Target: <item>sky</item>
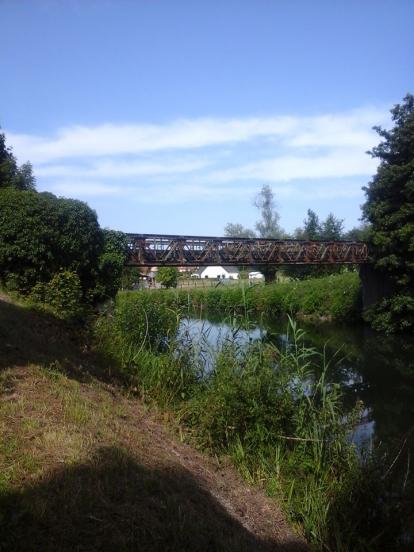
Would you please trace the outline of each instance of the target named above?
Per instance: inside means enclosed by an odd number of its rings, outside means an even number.
[[[84,200],[98,213],[100,225],[129,232],[204,235],[222,235],[228,221],[253,228],[260,215],[252,202],[264,184],[271,185],[283,226],[289,233],[302,224],[309,207],[323,218],[330,212],[344,219],[347,230],[359,223],[365,187],[376,170],[377,161],[365,153],[380,141],[372,126],[391,126],[389,110],[409,92],[414,93],[414,0],[0,0],[0,125],[19,162],[32,161],[38,190]]]

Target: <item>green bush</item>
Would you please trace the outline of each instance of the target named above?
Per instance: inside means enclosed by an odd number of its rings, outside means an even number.
[[[156,280],[161,284],[167,288],[175,288],[177,285],[178,277],[179,273],[177,268],[173,267],[161,267],[158,271],[156,275]]]
[[[113,303],[97,318],[95,325],[95,335],[100,349],[119,363],[125,373],[131,370],[135,370],[136,360],[141,352],[146,351],[159,352],[166,348],[169,339],[175,339],[179,319],[176,312],[168,306],[152,301],[152,294],[143,292],[120,292]]]
[[[82,290],[80,280],[76,273],[68,271],[56,273],[47,285],[45,289],[45,303],[51,306],[58,317],[66,319],[74,319],[78,317],[82,314]]]
[[[84,295],[95,286],[98,268],[98,259],[103,250],[103,236],[98,224],[96,213],[81,201],[58,198],[49,193],[38,193],[31,191],[20,191],[12,189],[2,189],[0,193],[0,279],[2,284],[19,292],[28,293],[37,282],[46,283],[62,270],[78,273]]]

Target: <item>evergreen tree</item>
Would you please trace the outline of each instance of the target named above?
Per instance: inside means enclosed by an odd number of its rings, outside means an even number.
[[[319,218],[316,213],[312,210],[308,208],[307,214],[307,218],[303,222],[304,225],[302,233],[302,239],[315,240],[320,238],[321,232],[321,226],[319,220]]]
[[[319,238],[325,240],[340,240],[343,236],[343,229],[344,221],[334,216],[333,213],[329,213],[322,225],[320,233]]]
[[[383,141],[370,152],[371,156],[380,160],[377,172],[365,190],[367,199],[363,207],[363,216],[371,225],[372,254],[376,269],[382,272],[391,285],[391,294],[377,308],[373,316],[374,327],[391,331],[414,329],[414,95],[408,94],[401,104],[397,104],[391,111],[394,127],[389,131],[377,126],[375,129]]]

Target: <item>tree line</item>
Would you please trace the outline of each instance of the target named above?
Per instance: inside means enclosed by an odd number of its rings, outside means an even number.
[[[256,222],[254,230],[245,227],[239,223],[227,223],[224,229],[225,236],[232,237],[276,239],[322,240],[340,240],[363,241],[369,238],[369,225],[365,223],[353,228],[346,233],[344,229],[344,220],[337,217],[332,213],[328,214],[325,220],[321,221],[316,213],[311,209],[307,209],[307,215],[303,222],[303,226],[296,228],[292,234],[285,231],[279,224],[280,216],[278,212],[273,192],[269,185],[264,185],[254,200],[254,206],[259,209],[261,218]]]

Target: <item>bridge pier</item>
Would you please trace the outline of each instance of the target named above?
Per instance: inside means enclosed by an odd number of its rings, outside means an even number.
[[[361,282],[362,292],[362,299],[363,309],[370,308],[383,299],[391,294],[392,288],[390,281],[386,277],[385,275],[375,270],[373,264],[368,263],[359,265],[359,274]]]

